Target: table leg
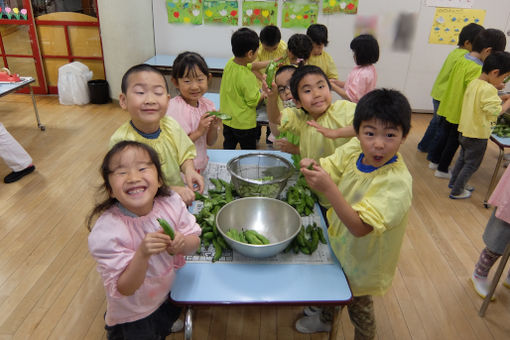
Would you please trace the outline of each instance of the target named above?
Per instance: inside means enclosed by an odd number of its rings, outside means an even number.
[[[187,306],[187,307],[184,324],[184,335],[185,340],[191,340],[192,338],[192,310],[191,306]]]
[[[494,293],[496,287],[498,283],[506,264],[510,256],[510,241],[506,246],[505,250],[501,258],[496,272],[492,280],[489,291],[482,304],[479,313],[479,317],[483,317]]]
[[[33,86],[29,85],[29,88],[32,100],[34,110],[36,117],[38,128],[40,128],[42,132],[43,131],[45,130],[45,126],[41,124],[39,116],[35,98],[32,87]]]
[[[334,316],[332,321],[331,330],[329,336],[329,340],[334,340],[338,338],[338,333],[340,320],[341,316],[342,309],[341,307],[339,308],[335,308],[335,311]]]
[[[496,184],[497,177],[500,167],[502,161],[504,156],[504,148],[499,147],[499,154],[495,169],[494,170],[487,192],[484,199],[484,204],[485,208],[488,208],[488,203],[487,203],[491,193],[494,188]]]

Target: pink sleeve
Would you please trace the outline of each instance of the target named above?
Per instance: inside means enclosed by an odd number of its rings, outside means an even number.
[[[97,221],[88,238],[89,251],[97,263],[97,269],[102,277],[105,288],[109,296],[116,297],[124,297],[118,292],[117,285],[118,279],[133,258],[136,250],[133,245],[127,244],[131,238],[128,234],[127,228],[123,225],[121,220],[110,214],[103,214]]]
[[[497,207],[495,216],[500,219],[510,224],[510,167],[508,167],[501,178],[491,196],[488,203]]]
[[[370,66],[355,68],[349,76],[349,81],[346,87],[346,92],[348,96],[351,101],[356,103],[367,93],[371,91],[375,88],[377,77],[373,65],[368,65]]]

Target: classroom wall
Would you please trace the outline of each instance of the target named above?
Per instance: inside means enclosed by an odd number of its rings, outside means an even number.
[[[358,16],[378,16],[378,39],[381,49],[380,61],[375,65],[378,73],[378,86],[395,88],[403,92],[409,99],[414,111],[432,111],[430,90],[446,56],[456,46],[429,44],[428,39],[434,15],[435,8],[426,6],[426,0],[359,0]],[[230,36],[238,27],[233,26],[191,25],[168,24],[165,0],[154,0],[153,4],[154,20],[154,33],[156,53],[175,55],[186,50],[195,51],[209,57],[221,57],[226,58],[231,56]],[[354,35],[355,15],[346,15],[342,14],[326,15],[319,14],[318,22],[328,26],[330,43],[325,50],[332,55],[338,68],[340,78],[344,80],[354,65],[349,45]],[[487,9],[484,27],[498,28],[506,32],[510,30],[510,0],[475,0],[472,8]],[[416,18],[415,37],[408,52],[400,52],[392,49],[396,21],[399,13],[414,13]],[[282,37],[286,42],[293,33],[305,33],[306,29],[282,29]],[[255,31],[260,32],[261,27],[252,27]],[[510,44],[507,41],[507,51]]]
[[[122,76],[127,69],[135,64],[142,63],[151,57],[155,54],[152,1],[126,0],[98,0],[98,9],[106,75],[106,78],[109,84],[111,98],[118,99],[121,89],[121,80]]]

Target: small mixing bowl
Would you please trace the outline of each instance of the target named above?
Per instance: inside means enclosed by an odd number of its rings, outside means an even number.
[[[295,170],[291,162],[281,156],[269,153],[251,153],[238,156],[230,160],[227,164],[227,169],[231,177],[231,181],[240,197],[266,197],[277,198],[286,185],[288,180],[293,174]]]
[[[277,199],[262,197],[249,197],[235,200],[227,204],[220,209],[216,216],[216,224],[219,232],[233,249],[246,256],[250,257],[261,258],[273,256],[284,250],[299,233],[301,225],[301,218],[298,212],[291,206],[285,202]],[[230,229],[236,229],[240,232],[249,229],[254,230],[268,238],[271,243],[266,245],[256,245],[244,243],[234,240],[225,234]]]

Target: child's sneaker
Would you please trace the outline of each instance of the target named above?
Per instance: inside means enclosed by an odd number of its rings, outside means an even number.
[[[439,178],[446,179],[450,179],[451,177],[451,173],[449,172],[444,172],[437,170],[436,170],[434,174],[434,176]]]
[[[464,190],[467,190],[471,192],[472,192],[476,189],[474,187],[468,184],[466,184],[464,188],[466,189]],[[449,189],[453,189],[453,185],[451,184],[449,184],[448,187]]]
[[[503,280],[503,286],[509,289],[510,289],[510,276],[507,276],[505,280],[504,282]]]
[[[310,316],[305,316],[296,321],[295,327],[298,332],[308,334],[322,332],[331,332],[331,323],[325,323],[320,320],[320,313]]]
[[[490,283],[487,277],[483,278],[482,277],[478,277],[473,273],[471,278],[471,282],[476,292],[480,297],[485,298],[487,295],[489,291],[490,285]],[[492,302],[495,298],[496,297],[492,296],[491,300]]]
[[[449,194],[449,198],[454,199],[466,199],[470,197],[471,197],[472,193],[466,189],[464,189],[462,193],[458,195]]]
[[[438,167],[438,163],[429,162],[428,167],[431,169],[436,170]]]
[[[303,313],[307,316],[311,316],[320,313],[322,310],[322,308],[315,306],[308,306],[303,309]]]
[[[178,319],[173,323],[173,324],[171,328],[171,333],[177,333],[182,331],[184,327],[184,322],[182,320]]]

